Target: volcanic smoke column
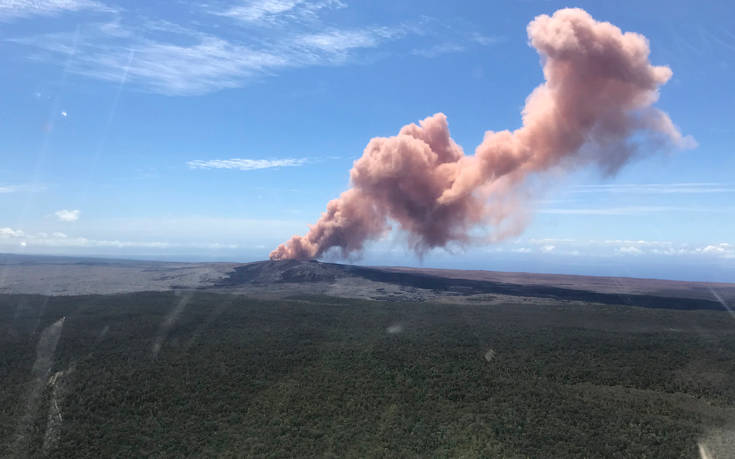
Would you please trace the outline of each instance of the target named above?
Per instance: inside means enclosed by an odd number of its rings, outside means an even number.
[[[451,139],[445,114],[438,113],[416,124],[405,125],[395,137],[372,139],[350,172],[352,187],[328,203],[326,211],[305,236],[294,236],[271,253],[271,260],[316,258],[334,246],[345,256],[361,250],[366,240],[377,238],[389,229],[387,221],[395,221],[408,236],[413,249],[420,252],[452,242],[469,243],[472,228],[511,222],[510,234],[520,232],[526,207],[519,193],[528,177],[553,170],[568,170],[590,164],[596,165],[606,174],[613,174],[641,149],[647,152],[694,145],[693,139],[682,136],[665,113],[652,106],[658,99],[658,90],[673,74],[668,67],[650,65],[648,40],[640,34],[622,31],[610,23],[596,21],[582,9],[561,9],[551,16],[539,15],[527,27],[530,45],[540,54],[545,81],[528,96],[522,114],[522,126],[514,131],[488,132],[471,157]]]

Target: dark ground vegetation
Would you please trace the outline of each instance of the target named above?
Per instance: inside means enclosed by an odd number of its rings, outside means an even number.
[[[733,318],[723,311],[658,309],[559,301],[559,305],[390,303],[321,297],[268,300],[200,292],[177,292],[72,297],[0,296],[0,456],[14,455],[73,457],[213,455],[295,457],[463,456],[544,457],[697,457],[697,442],[710,429],[730,423],[735,396],[735,339]],[[33,405],[29,391],[40,332],[62,317],[66,317],[47,377],[65,371],[53,384],[43,384]]]

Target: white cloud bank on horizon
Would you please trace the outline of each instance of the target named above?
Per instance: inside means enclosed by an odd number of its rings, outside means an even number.
[[[579,240],[568,238],[551,238],[531,239],[519,239],[512,244],[524,246],[523,247],[510,249],[511,252],[520,253],[549,253],[553,250],[555,254],[576,256],[583,255],[622,256],[639,256],[643,255],[654,256],[709,256],[725,259],[735,259],[735,244],[726,242],[712,243],[700,245],[669,241],[625,240],[620,239],[612,240]],[[506,251],[505,247],[499,247],[497,251]]]
[[[654,183],[632,184],[606,184],[580,185],[576,186],[571,189],[571,193],[620,193],[643,194],[694,194],[717,193],[735,193],[735,184],[714,182],[683,182],[681,183]]]
[[[72,210],[62,209],[54,213],[58,220],[64,222],[74,222],[78,220],[81,212],[77,209]]]
[[[193,160],[186,163],[190,169],[234,169],[246,171],[270,168],[287,167],[295,167],[304,165],[308,161],[304,158],[290,158],[273,160],[257,159],[248,159],[235,158],[223,160]]]
[[[158,249],[179,248],[206,249],[234,249],[239,248],[238,244],[206,243],[176,243],[161,241],[130,241],[95,239],[77,236],[71,236],[61,232],[46,232],[28,233],[22,230],[8,227],[0,227],[0,248],[6,247],[21,247],[30,249],[35,247],[52,248],[140,248]]]
[[[488,246],[487,251],[494,253],[512,253],[521,256],[563,257],[567,256],[622,257],[707,257],[705,259],[735,260],[735,244],[726,242],[707,243],[696,245],[670,241],[620,240],[578,240],[566,238],[545,238],[541,239],[521,239],[507,244]],[[29,232],[9,227],[0,227],[0,250],[23,250],[63,248],[78,249],[99,249],[103,252],[107,249],[124,249],[129,248],[175,250],[176,249],[207,250],[267,248],[251,238],[244,238],[238,241],[231,234],[225,235],[223,239],[230,239],[229,243],[205,241],[180,241],[161,240],[139,241],[114,238],[89,238],[81,236],[72,236],[62,232]],[[294,225],[298,222],[263,221],[262,223],[277,227],[290,223]],[[259,223],[254,222],[246,222],[248,227]]]
[[[729,213],[735,210],[731,207],[669,206],[623,206],[621,207],[605,207],[583,208],[543,208],[537,211],[540,214],[565,215],[587,215],[610,216],[649,215],[655,213],[682,212],[683,213]]]

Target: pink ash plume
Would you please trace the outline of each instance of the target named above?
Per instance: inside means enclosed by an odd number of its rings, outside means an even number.
[[[528,96],[522,114],[522,126],[514,131],[488,131],[473,155],[466,155],[450,136],[446,115],[438,113],[415,124],[404,126],[396,136],[372,138],[350,172],[352,187],[328,203],[326,210],[305,236],[294,236],[269,254],[272,260],[317,258],[333,247],[340,250],[342,257],[361,250],[366,241],[377,238],[389,230],[388,221],[396,222],[408,236],[413,249],[419,252],[453,242],[465,243],[471,240],[470,231],[476,227],[512,222],[509,234],[521,231],[521,217],[528,206],[516,196],[528,177],[557,169],[567,170],[592,163],[608,174],[614,173],[639,150],[651,151],[692,145],[693,139],[681,136],[667,114],[652,106],[658,99],[658,88],[669,80],[672,74],[668,67],[650,65],[648,40],[640,34],[622,31],[610,23],[596,21],[582,9],[562,9],[549,16],[539,15],[527,27],[530,45],[540,54],[545,81]]]

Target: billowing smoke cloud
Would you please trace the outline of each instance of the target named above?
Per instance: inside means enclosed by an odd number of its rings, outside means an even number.
[[[529,177],[554,170],[566,170],[593,163],[606,174],[613,174],[640,150],[653,151],[692,144],[694,140],[682,136],[665,113],[652,106],[658,98],[658,88],[669,80],[672,74],[668,67],[650,65],[648,41],[643,35],[622,31],[610,23],[598,22],[582,9],[561,9],[551,16],[539,15],[527,27],[529,42],[540,54],[545,81],[528,96],[522,114],[523,126],[514,131],[488,131],[472,157],[451,139],[445,114],[438,113],[416,124],[405,125],[395,137],[372,139],[351,170],[351,188],[327,204],[327,210],[305,236],[295,236],[270,253],[271,260],[317,258],[332,247],[341,250],[342,257],[361,250],[365,241],[379,237],[389,229],[388,221],[395,221],[409,237],[410,245],[419,252],[453,242],[465,243],[471,240],[471,230],[480,226],[508,227],[494,239],[521,231],[526,206],[519,194]]]

